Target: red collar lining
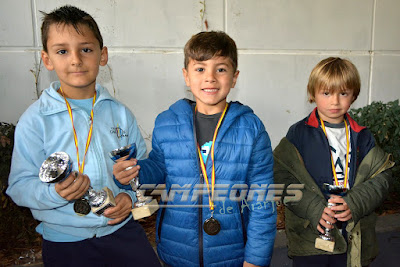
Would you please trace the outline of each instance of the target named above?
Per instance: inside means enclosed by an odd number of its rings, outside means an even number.
[[[310,126],[317,128],[319,127],[319,120],[317,117],[317,108],[313,108],[315,109],[313,110],[308,118],[305,123]],[[357,122],[353,119],[351,117],[347,112],[345,116],[346,116],[352,130],[358,133],[359,132],[367,127],[364,126],[361,126],[357,124]]]

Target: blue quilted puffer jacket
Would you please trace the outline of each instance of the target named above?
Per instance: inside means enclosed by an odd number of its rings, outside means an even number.
[[[165,184],[169,199],[164,196],[161,200],[157,220],[157,248],[160,258],[170,266],[243,266],[243,260],[262,267],[270,264],[276,231],[276,215],[275,204],[271,201],[265,201],[268,191],[260,201],[256,192],[253,201],[242,199],[252,186],[273,184],[273,158],[269,136],[260,120],[249,107],[236,102],[231,102],[216,139],[215,146],[215,159],[216,181],[214,218],[220,222],[221,230],[217,235],[209,235],[203,231],[203,222],[211,216],[207,188],[203,192],[199,189],[205,183],[200,171],[194,125],[194,103],[188,100],[180,100],[157,117],[152,139],[152,150],[148,159],[140,161],[140,184]],[[207,173],[211,180],[212,163],[210,158],[206,163]]]

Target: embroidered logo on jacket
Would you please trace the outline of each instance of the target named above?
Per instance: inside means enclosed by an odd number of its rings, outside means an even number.
[[[125,137],[128,137],[128,132],[124,130],[120,127],[119,128],[119,124],[117,124],[117,127],[111,127],[110,132],[112,134],[116,134],[118,139],[121,139]]]

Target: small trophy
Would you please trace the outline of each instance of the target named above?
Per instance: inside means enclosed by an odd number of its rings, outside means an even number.
[[[75,201],[74,206],[74,211],[79,215],[87,215],[92,209],[92,212],[99,216],[103,214],[103,213],[107,208],[116,206],[113,194],[109,188],[105,187],[99,192],[96,191],[90,186],[88,190],[85,194],[81,199]],[[52,154],[43,162],[39,172],[39,177],[42,182],[47,183],[55,183],[60,182],[66,178],[71,174],[72,170],[72,161],[68,154],[64,152],[56,152]]]
[[[134,220],[138,220],[152,215],[156,211],[160,208],[159,207],[156,199],[154,199],[150,196],[144,196],[142,192],[139,189],[140,185],[139,181],[139,176],[133,179],[128,183],[131,185],[132,189],[136,194],[137,200],[134,206],[136,206],[131,210]],[[137,152],[136,148],[136,144],[132,143],[134,144],[129,145],[113,150],[109,154],[110,158],[115,162],[120,158],[129,155],[127,159],[128,160],[132,158],[136,158]],[[125,170],[131,169],[133,167],[129,167]]]
[[[334,252],[334,246],[335,242],[334,238],[331,234],[331,229],[327,228],[324,229],[325,233],[320,235],[315,241],[315,248],[330,252]],[[324,183],[323,186],[323,190],[328,193],[331,194],[338,195],[342,196],[346,194],[348,189],[346,187],[327,184],[328,183]],[[334,203],[329,203],[328,201],[328,207],[336,206],[335,205]],[[326,223],[330,224],[329,222]]]

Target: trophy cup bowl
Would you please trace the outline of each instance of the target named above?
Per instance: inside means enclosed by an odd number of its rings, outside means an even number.
[[[138,220],[147,217],[151,216],[153,213],[159,209],[158,203],[156,199],[152,199],[152,197],[148,196],[144,196],[142,192],[139,189],[140,185],[139,181],[139,177],[135,177],[137,178],[132,179],[129,183],[132,189],[136,194],[137,200],[134,204],[134,208],[131,210],[134,220]],[[134,143],[117,149],[112,150],[109,154],[110,158],[115,162],[119,159],[125,156],[129,155],[126,161],[132,158],[136,158],[137,153],[136,144]],[[133,167],[129,167],[125,170],[131,169]]]
[[[334,248],[335,240],[331,233],[331,229],[325,227],[324,232],[326,233],[320,235],[315,241],[315,247],[322,250],[330,252],[334,252]],[[323,185],[323,190],[328,193],[331,194],[342,196],[346,194],[348,189],[347,188],[342,186],[332,185],[325,183]],[[333,203],[328,202],[328,207],[331,207],[336,205]],[[329,222],[326,223],[330,224]]]
[[[326,183],[324,183],[323,186],[323,190],[328,193],[331,194],[342,196],[343,196],[347,193],[348,189],[345,187],[341,186],[333,185]]]
[[[109,154],[109,155],[114,162],[120,158],[125,156],[130,155],[129,159],[131,158],[135,158],[137,154],[136,147],[136,146],[134,143],[117,149],[112,150]]]
[[[42,182],[47,183],[56,183],[62,181],[69,176],[72,171],[72,162],[68,154],[64,152],[55,152],[48,157],[42,164],[39,173],[39,177]]]
[[[72,161],[70,157],[67,153],[63,152],[55,152],[48,157],[42,164],[39,173],[39,178],[42,182],[47,183],[57,183],[62,181],[70,175],[72,171]],[[87,215],[92,209],[92,212],[99,216],[109,207],[116,206],[113,194],[112,194],[111,190],[106,187],[104,187],[101,191],[97,192],[89,185],[89,189],[81,199],[75,201],[74,205],[74,209],[77,214],[82,215]]]

